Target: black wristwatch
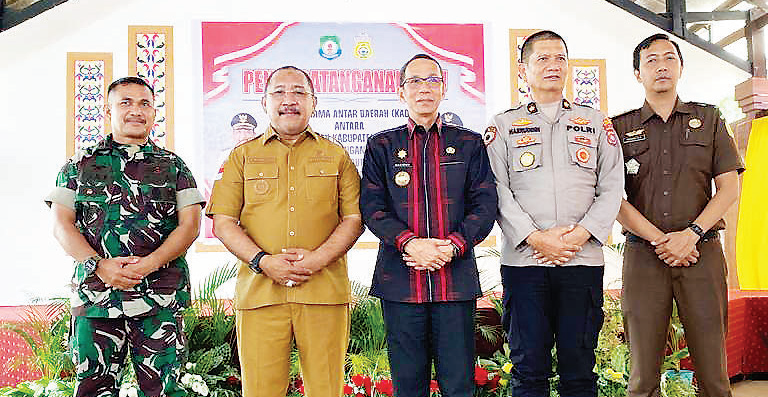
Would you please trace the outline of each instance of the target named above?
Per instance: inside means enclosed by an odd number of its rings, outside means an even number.
[[[262,251],[258,253],[249,261],[249,268],[253,271],[258,274],[261,274],[263,271],[259,264],[260,261],[263,257],[268,255],[267,251]]]
[[[692,222],[692,223],[689,224],[688,227],[689,228],[701,238],[703,238],[705,234],[705,231],[698,225]]]
[[[83,266],[86,273],[86,276],[90,276],[94,274],[97,268],[99,263],[103,259],[100,255],[95,255],[88,258],[81,262]]]

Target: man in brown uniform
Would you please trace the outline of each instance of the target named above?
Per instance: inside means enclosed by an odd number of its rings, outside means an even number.
[[[207,215],[213,217],[215,234],[233,254],[242,261],[237,280],[235,301],[237,334],[244,397],[285,397],[288,383],[291,342],[295,338],[302,365],[302,374],[307,395],[313,397],[337,397],[342,393],[345,355],[348,342],[350,293],[345,254],[362,232],[359,205],[360,180],[356,168],[344,149],[313,131],[307,124],[316,104],[312,83],[306,72],[291,66],[276,69],[268,79],[262,103],[271,123],[264,134],[233,149],[225,165],[220,179],[215,182]]]
[[[727,314],[726,266],[718,233],[724,226],[723,215],[738,197],[738,173],[745,169],[717,108],[712,106],[678,100],[676,89],[683,63],[679,47],[664,34],[656,34],[645,39],[634,50],[634,74],[645,90],[644,106],[613,118],[624,152],[627,199],[622,203],[618,219],[627,231],[627,242],[624,259],[622,304],[631,354],[631,371],[628,389],[628,396],[659,396],[660,367],[665,351],[665,343],[673,299],[677,304],[696,372],[701,397],[731,396],[724,349]],[[713,178],[717,189],[713,197],[711,186]]]

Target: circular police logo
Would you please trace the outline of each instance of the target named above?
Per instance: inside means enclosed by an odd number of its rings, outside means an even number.
[[[587,163],[589,160],[591,156],[588,150],[584,148],[581,148],[576,151],[576,157],[579,162],[583,163]]]
[[[483,139],[484,143],[486,146],[493,142],[493,141],[496,137],[497,133],[497,128],[494,126],[488,126],[483,135]]]
[[[535,161],[535,156],[532,152],[528,151],[527,151],[523,153],[522,153],[519,159],[520,164],[524,167],[529,167],[533,165]]]
[[[697,118],[692,118],[694,119],[690,119],[688,124],[690,128],[698,128],[702,126],[702,124],[701,120]]]

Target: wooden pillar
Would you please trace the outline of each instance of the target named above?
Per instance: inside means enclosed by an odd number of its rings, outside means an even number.
[[[734,135],[738,150],[740,155],[745,158],[752,120],[768,115],[768,79],[761,77],[753,77],[735,86],[735,98],[746,117],[730,125]],[[739,288],[738,276],[736,265],[736,234],[738,218],[738,202],[727,211],[725,216],[726,224],[726,229],[724,243],[726,258],[728,265],[728,287],[734,289]]]

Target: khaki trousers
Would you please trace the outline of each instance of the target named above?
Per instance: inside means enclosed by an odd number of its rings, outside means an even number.
[[[631,352],[631,370],[627,396],[634,397],[659,396],[660,367],[664,359],[667,330],[672,310],[672,298],[676,302],[695,370],[700,397],[718,397],[731,396],[729,380],[727,376],[725,349],[725,336],[727,324],[727,302],[726,265],[719,239],[701,239],[697,245],[700,255],[698,262],[690,267],[669,267],[657,257],[652,246],[642,242],[627,242],[624,256],[622,306],[624,314],[625,329]]]
[[[284,397],[287,393],[289,373],[291,342],[295,339],[299,354],[305,393],[308,397],[338,397],[342,394],[344,379],[344,361],[348,343],[350,320],[348,304],[336,305],[287,303],[246,310],[236,310],[236,321],[238,346],[241,368],[243,397]]]

